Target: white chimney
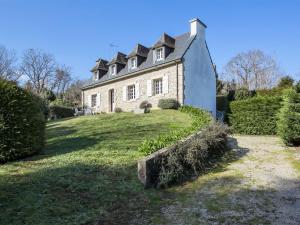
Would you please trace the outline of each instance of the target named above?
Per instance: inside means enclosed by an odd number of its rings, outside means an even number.
[[[193,19],[189,21],[190,23],[190,35],[193,36],[199,34],[203,34],[203,38],[205,35],[205,30],[207,26],[197,18],[196,18],[194,19]]]

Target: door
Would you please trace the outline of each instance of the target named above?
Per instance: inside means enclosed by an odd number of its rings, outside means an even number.
[[[110,111],[110,112],[114,112],[115,108],[115,93],[114,89],[110,89],[112,90],[109,90],[109,99],[110,107],[109,105]]]

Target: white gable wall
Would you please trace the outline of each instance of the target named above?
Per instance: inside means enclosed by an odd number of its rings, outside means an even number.
[[[216,113],[216,78],[215,73],[209,54],[205,41],[205,31],[203,28],[197,35],[189,48],[185,54],[183,58],[184,84],[184,105],[190,105],[201,108],[211,112],[215,117]]]

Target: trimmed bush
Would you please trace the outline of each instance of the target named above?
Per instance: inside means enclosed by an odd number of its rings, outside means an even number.
[[[49,107],[49,112],[51,120],[52,119],[58,119],[63,118],[70,117],[74,116],[74,109],[72,108],[61,106],[55,105],[53,105]]]
[[[114,110],[115,113],[119,113],[123,112],[121,108],[120,107],[116,107]]]
[[[25,157],[39,152],[44,147],[45,122],[45,118],[43,114],[41,104],[40,106],[41,101],[38,97],[24,90],[12,83],[0,79],[0,156],[0,163],[1,163]]]
[[[179,102],[175,99],[171,99],[172,98],[168,99],[160,99],[158,103],[158,107],[162,109],[178,109],[180,106]]]
[[[160,161],[161,168],[159,174],[158,187],[166,187],[171,184],[180,183],[188,179],[193,176],[198,175],[206,171],[207,167],[210,165],[211,161],[216,159],[224,154],[227,149],[227,134],[231,132],[228,127],[220,123],[213,123],[206,128],[201,132],[192,137],[189,141],[179,143],[170,148],[167,156]]]
[[[279,88],[274,88],[270,89],[264,89],[256,90],[256,93],[259,98],[259,96],[262,97],[271,97],[280,96],[278,97],[282,96],[283,90],[285,89]]]
[[[186,113],[190,115],[192,119],[192,123],[191,127],[186,128],[169,133],[160,135],[156,138],[152,139],[147,139],[142,142],[138,149],[146,155],[150,154],[162,148],[170,145],[175,143],[177,141],[193,133],[198,131],[205,126],[207,126],[212,119],[211,115],[206,111],[196,108],[194,108],[190,106],[182,106],[179,111]]]
[[[231,101],[230,105],[229,124],[232,126],[235,133],[254,135],[271,135],[276,134],[276,126],[277,114],[281,107],[281,103],[282,99],[279,97],[256,97],[248,99],[237,101]]]
[[[240,88],[236,90],[234,95],[234,99],[237,100],[242,100],[247,99],[251,97],[252,97],[251,92],[246,88]]]
[[[278,133],[283,140],[285,144],[290,145],[299,145],[300,143],[300,94],[298,93],[294,90],[293,89],[289,89],[284,92],[283,101],[283,106],[280,110],[278,124]]]

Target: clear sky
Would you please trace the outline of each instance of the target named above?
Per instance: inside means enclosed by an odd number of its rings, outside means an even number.
[[[94,65],[96,58],[110,59],[117,50],[128,54],[137,42],[149,46],[153,45],[163,32],[173,35],[178,35],[189,31],[189,20],[196,17],[200,18],[207,26],[207,40],[212,57],[220,73],[228,60],[236,54],[240,52],[252,49],[260,49],[276,58],[284,72],[300,80],[300,1],[294,0],[212,0],[208,1],[172,0],[147,0],[110,1],[82,0],[0,0],[0,44],[16,51],[19,56],[27,48],[39,48],[54,55],[58,62],[70,66],[75,77],[87,79],[90,75],[89,69]]]

